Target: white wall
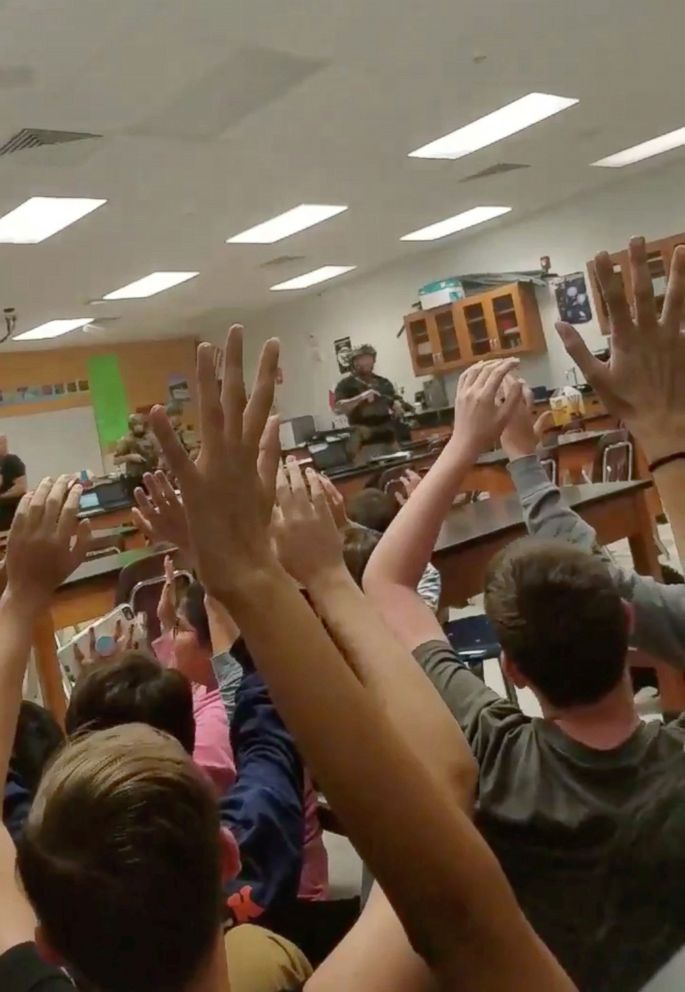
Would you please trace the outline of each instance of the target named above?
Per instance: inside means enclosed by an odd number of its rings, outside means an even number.
[[[378,351],[378,371],[406,389],[409,400],[422,383],[413,376],[405,336],[395,337],[417,296],[418,286],[432,280],[459,273],[536,268],[542,255],[550,255],[553,271],[563,274],[585,269],[586,263],[599,248],[614,251],[623,247],[632,234],[643,234],[649,239],[685,231],[685,161],[680,160],[665,167],[649,168],[598,189],[587,196],[574,198],[522,221],[463,239],[439,250],[423,252],[358,279],[325,289],[320,294],[282,303],[252,316],[248,323],[246,335],[247,365],[253,367],[262,342],[271,335],[281,338],[284,382],[279,389],[278,407],[285,416],[307,413],[328,414],[328,391],[339,378],[334,355],[333,340],[349,335],[355,344],[372,343]],[[538,294],[548,353],[522,360],[522,371],[533,385],[560,385],[570,364],[552,326],[558,313],[550,290],[541,290]],[[604,347],[606,343],[594,322],[580,326],[592,349]],[[456,375],[448,378],[448,392],[453,391]]]

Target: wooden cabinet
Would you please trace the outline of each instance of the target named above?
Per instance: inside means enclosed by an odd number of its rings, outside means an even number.
[[[514,354],[546,350],[534,288],[530,284],[517,283],[499,287],[447,305],[424,311],[417,311],[405,317],[405,330],[415,375],[419,376],[450,371],[470,364],[483,358],[505,357]]]
[[[673,254],[677,246],[685,243],[685,234],[679,234],[647,243],[647,253],[657,307],[660,314],[664,298],[667,280]],[[596,275],[594,261],[590,260],[587,264],[590,285],[593,298],[596,317],[602,333],[610,334],[610,325],[608,311]],[[635,301],[630,271],[628,251],[623,250],[611,254],[615,272],[619,274],[625,288],[631,307]]]

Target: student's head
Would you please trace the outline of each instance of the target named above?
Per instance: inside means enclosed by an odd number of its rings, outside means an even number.
[[[74,687],[68,706],[65,723],[67,734],[72,735],[85,730],[94,731],[132,723],[146,724],[172,736],[180,743],[188,754],[192,754],[195,741],[195,722],[193,712],[192,690],[188,679],[178,670],[162,668],[158,662],[142,652],[128,650],[117,660],[104,659],[84,668]]]
[[[343,557],[348,570],[357,584],[361,588],[364,571],[373,551],[380,540],[380,533],[355,524],[346,526],[343,537]]]
[[[624,674],[630,622],[629,610],[620,598],[606,565],[600,558],[561,541],[546,541],[526,538],[509,545],[493,558],[487,572],[485,588],[485,610],[496,631],[502,648],[505,672],[517,687],[530,686],[545,704],[556,710],[596,703],[621,683]]]
[[[376,358],[376,351],[371,345],[363,345],[352,352],[351,361],[352,371],[359,375],[370,375],[375,366]]]
[[[143,436],[146,432],[146,425],[145,418],[140,414],[132,414],[129,418],[128,422],[131,433],[135,436]]]
[[[64,741],[64,734],[52,715],[47,709],[31,701],[22,700],[15,735],[11,760],[12,768],[16,771],[31,794],[35,793],[45,766],[53,754],[60,748]]]
[[[174,631],[174,657],[176,666],[190,681],[203,685],[209,685],[213,678],[211,662],[212,654],[209,622],[204,600],[205,592],[201,584],[193,581],[182,594],[177,612],[177,619]]]
[[[237,869],[236,848],[220,830],[217,804],[210,786],[176,740],[147,726],[135,724],[85,735],[65,747],[43,778],[18,847],[18,866],[23,884],[38,920],[37,941],[42,954],[51,962],[64,964],[81,988],[94,992],[183,992],[211,959],[220,931],[223,877]]]
[[[400,505],[393,496],[379,489],[367,488],[352,496],[347,502],[347,515],[349,520],[362,526],[381,533],[385,532],[400,509]]]
[[[183,417],[183,409],[181,404],[172,402],[167,405],[166,410],[167,417],[174,428],[178,428],[182,425]]]

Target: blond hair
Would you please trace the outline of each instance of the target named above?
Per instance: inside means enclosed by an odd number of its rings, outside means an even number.
[[[209,785],[176,740],[144,724],[131,724],[84,735],[67,745],[44,775],[18,848],[18,867],[27,893],[49,942],[65,961],[76,980],[102,992],[182,992],[209,955],[221,920],[221,883],[218,809]]]

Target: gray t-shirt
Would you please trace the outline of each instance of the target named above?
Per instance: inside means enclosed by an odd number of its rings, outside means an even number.
[[[650,803],[650,795],[667,793],[671,782],[675,801],[685,801],[685,788],[675,795],[685,781],[684,724],[642,723],[623,745],[609,751],[594,750],[568,737],[554,722],[525,716],[518,707],[494,693],[475,675],[460,664],[450,645],[436,640],[417,647],[416,658],[463,729],[480,767],[475,821],[500,861],[530,922],[583,992],[637,992],[685,942],[685,932],[660,898],[659,881],[651,876],[647,885],[638,881],[638,874],[617,844],[636,808]],[[661,837],[650,834],[643,843],[658,846]],[[640,856],[640,845],[630,847],[629,856]]]

